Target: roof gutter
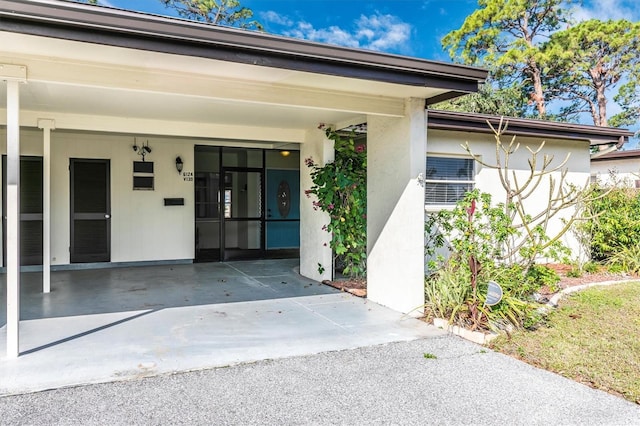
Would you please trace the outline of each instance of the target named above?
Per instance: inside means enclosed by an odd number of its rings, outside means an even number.
[[[594,153],[590,154],[590,159],[595,159],[618,150],[618,146],[616,145],[612,145],[610,146],[605,148],[601,150],[599,150]]]
[[[619,150],[627,141],[622,135],[617,144],[612,144],[608,146],[601,145],[599,150],[591,154],[590,157],[592,160],[601,157]]]
[[[588,140],[591,146],[609,146],[613,145],[618,149],[622,147],[634,133],[625,129],[569,123],[517,118],[512,118],[489,115],[436,110],[428,110],[429,129],[451,130],[481,133],[494,133],[488,124],[497,127],[502,119],[507,125],[504,134],[530,137],[551,138],[573,140]]]

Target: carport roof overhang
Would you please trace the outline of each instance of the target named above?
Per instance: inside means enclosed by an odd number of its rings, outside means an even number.
[[[415,94],[415,97],[445,99],[476,91],[479,83],[485,80],[487,71],[476,68],[362,50],[338,47],[244,30],[229,28],[105,7],[99,7],[65,1],[47,0],[0,0],[0,31],[156,52],[201,58],[329,76],[383,83],[414,89],[400,94]]]

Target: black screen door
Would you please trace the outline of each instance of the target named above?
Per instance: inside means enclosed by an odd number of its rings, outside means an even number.
[[[20,255],[21,265],[41,265],[43,257],[43,162],[41,157],[31,157],[21,156],[20,161]],[[6,266],[6,155],[2,159],[3,181],[2,190],[3,196],[2,200],[3,238],[3,259]]]
[[[221,243],[222,259],[226,261],[231,260],[248,259],[264,257],[264,253],[263,182],[263,170],[258,168],[238,168],[230,167],[223,169],[222,175],[225,176],[225,184],[221,197],[223,214],[221,215],[222,221]]]
[[[110,160],[76,159],[70,159],[71,203],[70,209],[71,217],[71,236],[70,259],[71,263],[104,262],[110,262]]]

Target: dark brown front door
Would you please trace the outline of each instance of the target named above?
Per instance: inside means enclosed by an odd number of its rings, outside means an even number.
[[[41,157],[33,157],[21,156],[20,161],[20,257],[21,265],[41,265],[43,253],[43,162]],[[3,251],[3,259],[6,266],[6,184],[6,156],[3,156],[2,161],[3,178],[2,193]]]
[[[70,207],[71,219],[71,236],[70,259],[72,263],[110,262],[110,160],[80,159],[70,159],[70,181],[71,203]]]

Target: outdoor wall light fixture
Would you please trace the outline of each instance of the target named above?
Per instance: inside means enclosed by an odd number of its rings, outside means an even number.
[[[180,156],[177,156],[175,162],[176,168],[179,174],[182,172],[183,168],[183,161]]]
[[[146,146],[144,143],[140,146],[137,145],[137,141],[138,140],[134,139],[134,144],[132,148],[134,152],[135,152],[142,156],[142,161],[145,161],[145,157],[146,155],[151,153],[152,151],[153,150],[149,147],[148,140]]]

